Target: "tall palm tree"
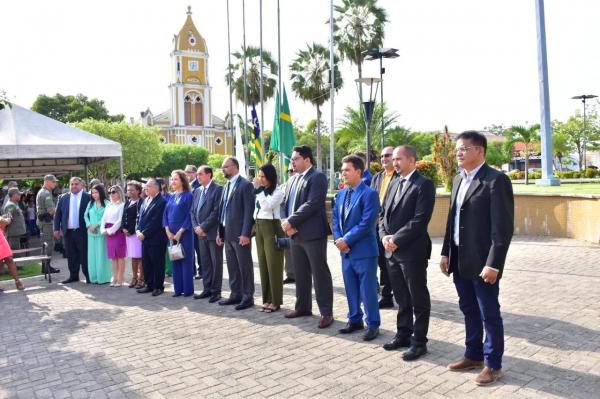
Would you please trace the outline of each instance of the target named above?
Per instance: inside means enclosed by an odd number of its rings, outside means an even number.
[[[530,146],[535,143],[539,141],[539,136],[540,124],[534,124],[534,125],[527,127],[519,125],[514,125],[508,128],[505,133],[507,136],[508,141],[511,145],[519,142],[524,144],[525,146],[524,152],[525,156],[525,182],[526,186],[529,182],[528,175],[529,160],[529,156]]]
[[[290,66],[292,84],[291,88],[301,100],[307,101],[316,106],[317,114],[317,126],[316,130],[317,152],[317,166],[320,170],[322,166],[322,153],[321,130],[321,114],[320,107],[330,98],[329,65],[330,54],[329,50],[317,43],[313,43],[312,45],[308,44],[306,49],[298,51],[295,58]],[[336,91],[344,84],[341,75],[338,70],[338,57],[334,55],[334,87]]]
[[[342,0],[342,5],[335,7],[336,15],[334,19],[334,40],[338,47],[342,60],[347,59],[353,64],[357,65],[358,71],[358,77],[362,79],[362,65],[364,58],[364,52],[371,48],[377,48],[382,46],[384,35],[384,26],[387,21],[388,23],[386,11],[382,8],[377,6],[377,0]],[[363,101],[362,89],[359,85],[359,94],[361,105]]]
[[[231,66],[231,81],[233,87],[229,90],[233,90],[237,101],[244,102],[244,83],[243,74],[244,58],[247,60],[247,69],[246,86],[249,104],[248,106],[255,105],[260,102],[260,48],[249,45],[246,49],[246,56],[244,57],[244,50],[237,51],[232,54],[236,60]],[[270,52],[263,49],[263,100],[268,100],[274,96],[277,85],[278,64],[273,58]],[[227,72],[225,78],[226,83],[229,83]]]
[[[339,125],[341,133],[339,137],[342,143],[350,144],[349,149],[365,151],[366,145],[366,139],[365,135],[367,124],[364,109],[362,106],[355,108],[349,106],[344,109],[344,114],[340,120]],[[386,104],[377,103],[373,112],[372,123],[373,126],[379,126],[383,123],[385,130],[396,124],[399,116],[396,112],[389,112]],[[381,151],[379,147],[381,130],[374,131],[372,151]],[[388,138],[386,135],[386,142],[389,143]]]

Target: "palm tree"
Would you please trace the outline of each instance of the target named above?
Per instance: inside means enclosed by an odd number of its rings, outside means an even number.
[[[384,35],[384,24],[388,22],[386,13],[384,9],[376,6],[377,0],[342,0],[342,6],[335,6],[335,10],[337,14],[334,20],[334,40],[338,47],[342,60],[347,59],[353,64],[357,65],[358,71],[358,77],[362,79],[362,65],[364,58],[364,52],[371,48],[377,48],[382,46]],[[359,87],[359,95],[361,104],[363,103],[362,88]]]
[[[320,107],[330,98],[329,65],[330,51],[320,44],[313,43],[312,45],[308,44],[306,50],[299,50],[290,67],[291,88],[301,100],[307,101],[316,106],[317,114],[316,140],[317,142],[317,168],[322,169],[322,153],[321,130],[321,114]],[[338,61],[338,57],[334,55],[334,87],[336,91],[343,86],[343,81],[337,67]]]
[[[340,134],[339,136],[340,144],[344,143],[348,145],[351,152],[358,150],[364,151],[366,147],[366,121],[364,107],[354,108],[349,106],[344,109],[344,114],[339,123],[340,129]],[[372,126],[379,126],[383,123],[386,130],[395,124],[399,116],[396,112],[388,112],[386,104],[377,103],[373,112],[372,122]],[[374,133],[372,140],[373,146],[371,151],[380,151],[379,145],[381,130],[377,129]],[[386,136],[386,145],[392,145],[396,143],[390,143],[390,137]]]
[[[534,125],[527,127],[519,125],[514,125],[508,128],[505,133],[507,136],[508,141],[511,145],[518,142],[523,143],[525,146],[524,152],[525,156],[525,184],[527,185],[529,182],[528,175],[529,159],[529,155],[530,145],[539,141],[539,136],[540,124],[534,124]]]
[[[244,102],[244,81],[243,77],[244,61],[246,57],[247,64],[247,69],[246,86],[249,106],[258,104],[260,101],[260,48],[248,45],[245,58],[243,49],[232,54],[237,61],[231,65],[231,80],[233,87],[229,90],[233,90],[237,101]],[[263,49],[263,100],[268,100],[274,96],[277,85],[278,64],[273,58],[270,52]],[[229,80],[228,74],[225,74],[225,82],[228,84]]]

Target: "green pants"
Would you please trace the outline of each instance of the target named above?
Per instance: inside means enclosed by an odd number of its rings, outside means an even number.
[[[275,306],[281,306],[283,299],[283,271],[284,251],[275,249],[275,238],[283,236],[279,220],[263,219],[256,219],[256,233],[255,242],[256,242],[263,299],[263,303],[270,303]]]
[[[38,223],[38,227],[40,230],[40,244],[46,241],[47,245],[47,255],[52,257],[54,248],[53,223]]]

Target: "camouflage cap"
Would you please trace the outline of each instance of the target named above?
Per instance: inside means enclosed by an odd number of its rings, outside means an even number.
[[[44,177],[44,181],[50,181],[57,182],[57,178],[54,175],[50,174],[45,176]]]

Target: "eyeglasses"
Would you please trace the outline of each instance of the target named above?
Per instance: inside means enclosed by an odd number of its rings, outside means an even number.
[[[459,147],[455,149],[455,152],[458,153],[465,153],[474,148],[477,148],[481,146],[468,146],[466,147],[462,146],[464,147]]]
[[[392,154],[383,154],[382,153],[381,158],[387,158],[392,156]]]
[[[290,173],[293,173],[293,169],[291,169],[286,172]]]

